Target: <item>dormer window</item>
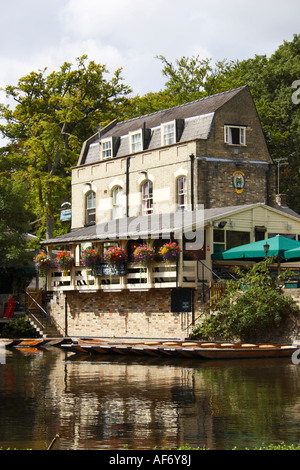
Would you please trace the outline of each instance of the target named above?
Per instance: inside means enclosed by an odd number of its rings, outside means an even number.
[[[135,153],[143,150],[143,145],[142,130],[139,130],[139,131],[132,133],[129,134],[130,140],[130,151],[131,153]]]
[[[105,159],[110,158],[113,156],[112,147],[112,139],[110,138],[105,140],[104,140],[100,143],[102,143],[102,159]]]
[[[225,125],[224,130],[224,137],[225,143],[229,144],[230,145],[246,145],[246,127],[244,126],[235,126]]]
[[[171,122],[165,123],[161,125],[161,129],[162,145],[170,145],[176,142],[176,131],[175,120]]]

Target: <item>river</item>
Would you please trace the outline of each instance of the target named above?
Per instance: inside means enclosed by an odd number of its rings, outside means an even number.
[[[290,359],[213,361],[177,360],[138,358],[119,356],[87,356],[75,355],[55,347],[44,349],[0,349],[0,448],[43,450],[47,448],[55,435],[59,434],[52,450],[175,449],[186,444],[194,448],[198,447],[214,450],[223,450],[253,448],[263,444],[300,443],[300,365],[293,364]]]

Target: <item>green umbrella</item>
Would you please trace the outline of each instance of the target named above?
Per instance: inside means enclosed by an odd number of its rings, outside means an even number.
[[[300,258],[300,247],[296,247],[286,251],[284,256],[285,256],[286,259],[299,258]]]
[[[298,248],[300,254],[300,241],[298,241],[277,235],[277,236],[240,246],[218,253],[212,255],[213,260],[247,259],[265,258],[266,254],[265,248],[267,248],[267,257],[275,256],[284,259],[286,251],[294,248]]]

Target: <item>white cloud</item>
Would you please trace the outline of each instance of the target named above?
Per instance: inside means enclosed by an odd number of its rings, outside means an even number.
[[[1,8],[2,24],[0,32],[0,42],[2,46],[0,57],[0,84],[14,84],[18,78],[38,69],[58,70],[64,61],[75,62],[75,58],[87,53],[89,59],[106,65],[111,72],[122,66],[125,83],[131,86],[137,94],[161,89],[166,79],[161,74],[162,63],[154,57],[161,54],[172,61],[183,56],[199,55],[203,58],[210,57],[215,60],[228,59],[242,59],[252,57],[256,54],[271,54],[285,40],[291,40],[298,29],[300,6],[299,0],[279,0],[275,2],[268,0],[253,0],[247,3],[237,0],[184,0],[154,0],[150,2],[143,0],[62,0],[28,0],[24,3],[17,0],[12,0]]]

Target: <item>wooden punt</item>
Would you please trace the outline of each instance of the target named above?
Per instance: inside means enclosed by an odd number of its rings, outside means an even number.
[[[209,348],[194,349],[194,354],[201,358],[210,359],[236,359],[267,358],[274,358],[291,357],[297,348],[296,346],[288,345],[290,346],[282,345],[284,346],[268,345],[257,345],[253,346],[247,345],[248,346],[241,345],[241,347],[231,347]]]
[[[227,359],[291,357],[297,346],[282,344],[283,345],[267,344],[216,342],[178,341],[167,341],[123,342],[85,339],[72,344],[62,344],[63,347],[70,351],[88,354],[125,355],[146,356],[171,358],[174,357],[201,359]]]
[[[25,339],[21,340],[16,345],[15,343],[14,347],[21,348],[32,348],[32,347],[36,348],[46,343],[46,340],[44,339]]]

